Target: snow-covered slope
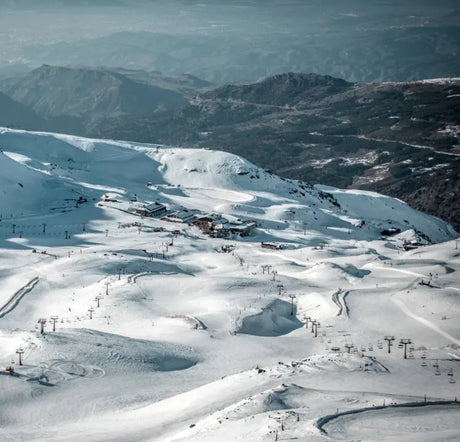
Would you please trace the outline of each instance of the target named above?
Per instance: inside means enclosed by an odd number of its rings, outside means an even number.
[[[246,212],[255,218],[276,219],[290,218],[312,229],[334,229],[338,232],[345,230],[355,237],[367,239],[379,234],[380,230],[393,227],[403,230],[415,229],[421,232],[435,243],[455,237],[453,229],[440,220],[413,210],[401,201],[370,192],[339,190],[323,186],[322,191],[299,182],[284,179],[263,170],[237,156],[219,151],[184,149],[85,139],[71,136],[0,129],[2,192],[0,204],[4,213],[18,215],[19,200],[22,213],[35,213],[40,207],[42,216],[51,210],[79,197],[98,198],[105,192],[113,192],[123,199],[136,194],[140,200],[154,201],[162,197],[193,209],[226,211],[240,214]],[[167,185],[180,187],[184,192],[169,192],[160,187]]]
[[[216,151],[184,149],[0,129],[0,139],[0,385],[0,441],[160,441],[381,440],[454,440],[459,437],[458,372],[460,337],[460,256],[454,230],[442,221],[409,208],[404,202],[373,193],[341,190],[282,179],[234,155]],[[157,200],[171,212],[186,209],[205,214],[213,211],[233,222],[243,220],[256,221],[257,227],[248,237],[212,238],[191,225],[135,215],[134,209]],[[398,343],[402,338],[411,339],[406,360]],[[384,338],[396,337],[389,354]],[[261,248],[261,242],[272,243],[273,248]],[[40,319],[47,320],[40,334]],[[406,251],[407,242],[416,249]],[[19,366],[18,349],[24,364]]]

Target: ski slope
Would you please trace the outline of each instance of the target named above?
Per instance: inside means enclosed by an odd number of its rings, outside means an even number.
[[[224,152],[189,149],[0,129],[0,341],[0,441],[150,441],[395,440],[457,440],[460,436],[459,381],[460,254],[455,231],[443,221],[413,210],[401,201],[370,192],[341,190],[283,179],[257,167],[241,158]],[[206,236],[195,226],[133,215],[131,210],[137,203],[162,202],[170,211],[184,209],[218,213],[230,220],[252,220],[259,225],[250,236],[228,240]],[[398,343],[402,337],[413,340],[406,360]],[[283,244],[277,251],[261,247],[261,241]],[[420,246],[405,252],[403,243],[414,240]],[[401,232],[382,239],[382,230],[397,229]],[[390,354],[384,337],[396,337]],[[41,334],[38,319],[46,319],[45,334]],[[222,245],[235,245],[231,253],[222,253]],[[319,321],[315,338],[310,320]],[[21,367],[16,350],[23,348]],[[13,376],[4,370],[13,366]]]

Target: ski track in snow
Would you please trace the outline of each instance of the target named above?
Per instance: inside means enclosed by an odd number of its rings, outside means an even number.
[[[454,337],[448,333],[444,331],[434,324],[426,319],[419,316],[413,313],[402,301],[398,299],[393,296],[391,299],[406,315],[417,321],[441,335],[456,345],[460,346],[460,340]]]

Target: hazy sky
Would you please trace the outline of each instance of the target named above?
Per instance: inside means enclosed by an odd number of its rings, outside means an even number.
[[[199,54],[201,42],[195,39],[209,38],[202,50],[211,54],[210,62],[216,62],[222,50],[235,57],[237,63],[243,66],[251,63],[251,45],[256,56],[263,58],[262,63],[267,66],[271,52],[275,51],[279,60],[273,62],[281,69],[316,69],[293,60],[291,52],[298,57],[321,56],[315,45],[322,45],[321,50],[327,50],[335,45],[328,65],[320,69],[321,74],[330,72],[346,76],[347,72],[334,65],[337,51],[347,58],[346,52],[356,50],[360,40],[359,32],[377,32],[384,29],[420,28],[454,23],[458,13],[457,1],[450,0],[200,0],[0,0],[0,67],[24,63],[33,68],[43,63],[54,64],[95,64],[100,53],[91,58],[86,48],[68,48],[63,43],[79,43],[121,32],[136,32],[141,31],[187,37],[183,50],[187,58],[195,51]],[[139,36],[139,42],[130,39],[137,51],[132,65],[148,69],[160,69],[173,51],[175,60],[181,60],[181,43],[165,47],[163,54],[157,46],[153,61],[143,62],[142,58],[151,46]],[[124,55],[115,54],[113,58],[104,57],[103,64],[132,63],[128,58],[129,47],[124,43]],[[457,43],[451,44],[450,37],[436,37],[436,42],[446,40],[445,47],[456,51]],[[113,49],[102,46],[100,50],[105,55]],[[177,62],[167,69],[180,70]],[[212,39],[216,40],[215,53],[212,49]],[[199,69],[187,66],[196,73],[201,73]],[[300,47],[304,42],[308,52]],[[240,58],[240,48],[245,49]]]

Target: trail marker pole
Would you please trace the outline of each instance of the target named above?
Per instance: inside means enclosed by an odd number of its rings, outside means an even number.
[[[297,296],[292,294],[288,296],[291,298],[291,310],[290,315],[293,316],[294,314],[294,300],[296,297]]]
[[[51,315],[51,320],[53,324],[53,332],[57,331],[56,330],[56,323],[58,319],[58,316],[57,315],[53,315],[52,317]]]
[[[396,340],[394,336],[385,336],[384,339],[385,340],[388,342],[388,353],[392,353],[391,352],[392,341]]]
[[[16,352],[18,355],[18,361],[20,366],[24,365],[22,363],[22,354],[24,353],[24,349],[21,347],[17,349]]]

